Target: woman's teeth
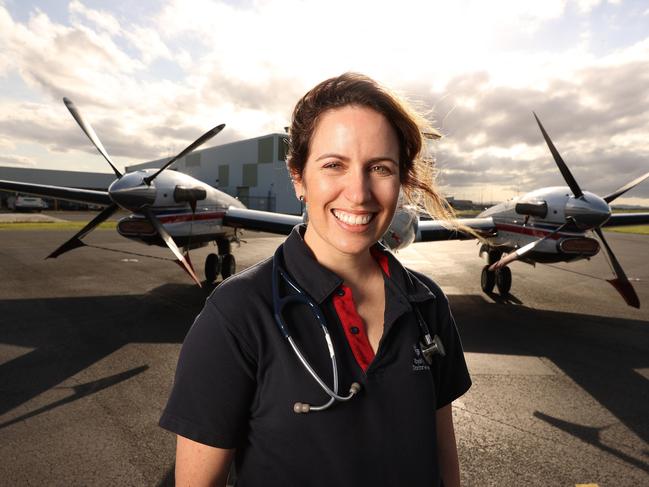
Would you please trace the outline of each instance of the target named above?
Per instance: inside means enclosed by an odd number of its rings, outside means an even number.
[[[370,222],[374,215],[373,213],[369,213],[360,215],[348,213],[338,210],[333,210],[332,212],[336,218],[345,223],[351,225],[364,225]]]

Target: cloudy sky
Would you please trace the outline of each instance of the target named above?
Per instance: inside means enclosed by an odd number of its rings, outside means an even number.
[[[434,148],[445,194],[482,201],[500,200],[538,187],[564,184],[531,114],[534,109],[583,188],[604,195],[649,170],[649,2],[618,0],[389,1],[215,0],[71,0],[0,0],[0,165],[109,172],[110,168],[89,144],[61,102],[63,95],[71,98],[92,124],[119,167],[176,153],[209,128],[221,123],[228,124],[212,145],[284,130],[297,97],[322,79],[350,70],[366,73],[407,97],[431,118],[445,136]],[[649,204],[649,182],[616,202]]]

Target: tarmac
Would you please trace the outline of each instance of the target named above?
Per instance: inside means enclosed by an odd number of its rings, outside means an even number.
[[[68,230],[0,230],[0,485],[102,485],[173,486],[175,438],[156,424],[168,396],[182,339],[212,288],[198,288],[171,260],[168,250],[124,240],[112,230],[98,229],[85,239],[92,245],[49,260],[43,258],[75,232]],[[482,293],[479,284],[482,265],[475,242],[442,242],[415,244],[397,254],[403,263],[432,277],[447,292],[461,335],[473,382],[471,390],[453,405],[463,485],[638,486],[649,483],[649,236],[606,233],[607,238],[634,285],[643,307],[639,310],[629,308],[605,279],[612,276],[603,256],[576,263],[551,266],[514,263],[512,294],[508,299]],[[240,270],[272,254],[283,238],[251,232],[244,237],[247,242],[233,249]],[[192,261],[199,270],[209,249],[192,251]],[[90,219],[93,214],[80,214],[76,219]]]

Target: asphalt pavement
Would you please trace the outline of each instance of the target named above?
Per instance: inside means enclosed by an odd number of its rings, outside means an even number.
[[[174,437],[156,425],[170,389],[180,344],[211,288],[198,289],[163,249],[138,244],[119,237],[114,231],[99,229],[87,238],[92,245],[49,260],[43,259],[74,232],[46,230],[0,230],[0,485],[173,485]],[[607,233],[608,240],[634,284],[644,308],[628,308],[609,283],[610,270],[601,255],[591,261],[553,267],[512,264],[513,284],[510,298],[482,294],[479,286],[481,263],[474,242],[417,243],[397,255],[405,264],[430,276],[447,292],[460,331],[473,380],[472,390],[453,404],[464,485],[629,486],[649,485],[649,237]],[[272,254],[282,238],[247,232],[246,243],[233,249],[240,270]],[[192,261],[199,270],[209,249],[192,251]]]

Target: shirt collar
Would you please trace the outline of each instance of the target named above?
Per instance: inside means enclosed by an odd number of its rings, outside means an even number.
[[[343,283],[343,279],[332,271],[319,264],[314,255],[304,241],[303,235],[307,225],[301,224],[294,227],[283,245],[283,252],[286,269],[304,291],[309,294],[314,301],[321,304]],[[434,293],[415,275],[405,269],[392,253],[383,246],[377,242],[376,248],[387,256],[390,278],[386,278],[393,283],[400,294],[404,295],[409,302],[419,302],[436,297]]]
[[[301,224],[295,226],[284,243],[283,246],[283,253],[286,269],[291,276],[296,280],[299,285],[313,300],[320,304],[335,290],[343,283],[343,280],[336,274],[318,263],[313,253],[305,243],[303,237],[307,225]]]
[[[393,254],[384,247],[381,243],[377,243],[375,248],[387,256],[391,279],[401,293],[404,294],[409,302],[420,302],[429,299],[434,299],[436,296],[414,273],[406,269]]]

